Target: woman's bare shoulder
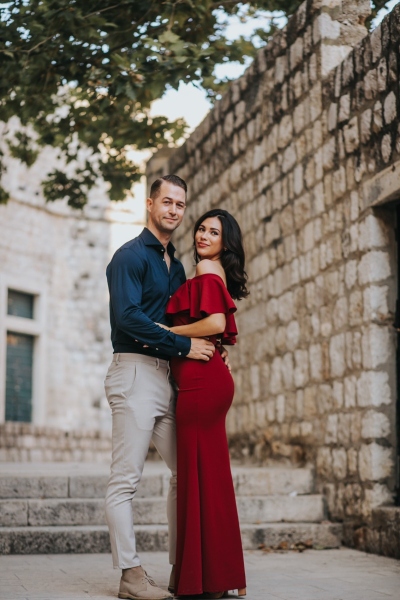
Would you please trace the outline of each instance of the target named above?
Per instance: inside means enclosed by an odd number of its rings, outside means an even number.
[[[226,285],[226,277],[225,272],[222,266],[218,262],[208,259],[202,259],[196,266],[196,276],[208,274],[214,274],[220,276],[223,280]]]

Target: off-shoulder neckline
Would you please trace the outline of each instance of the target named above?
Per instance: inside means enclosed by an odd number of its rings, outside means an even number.
[[[225,288],[227,289],[227,287],[223,279],[220,275],[213,273],[206,273],[199,275],[195,275],[194,277],[187,280],[188,281],[192,281],[196,279],[198,279],[202,277],[209,276],[216,277],[221,280]]]

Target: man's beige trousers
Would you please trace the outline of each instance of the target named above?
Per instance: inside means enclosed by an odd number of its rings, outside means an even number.
[[[134,512],[132,502],[141,479],[143,468],[151,440],[171,471],[170,485],[167,501],[167,513],[169,529],[169,556],[171,565],[175,563],[176,543],[176,441],[175,418],[175,393],[171,385],[168,361],[132,353],[115,354],[106,376],[105,383],[106,394],[112,413],[112,457],[111,472],[106,497],[106,516],[109,529],[114,567],[130,568],[141,564],[137,553],[134,529]]]

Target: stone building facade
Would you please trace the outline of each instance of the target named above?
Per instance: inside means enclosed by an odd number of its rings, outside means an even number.
[[[63,201],[53,204],[46,204],[40,190],[40,179],[54,161],[54,149],[45,149],[30,169],[10,158],[4,184],[12,196],[8,203],[0,207],[0,460],[99,460],[110,456],[110,412],[104,393],[103,383],[112,352],[108,315],[108,294],[104,269],[116,247],[135,236],[143,228],[144,210],[136,215],[129,203],[112,206],[102,185],[91,191],[89,203],[84,211],[71,210]]]
[[[398,281],[398,261],[395,229],[399,227],[400,174],[399,73],[400,5],[370,35],[363,24],[370,11],[369,0],[309,0],[303,3],[282,31],[277,32],[241,78],[235,81],[184,145],[161,163],[149,161],[148,178],[160,172],[177,172],[189,183],[189,201],[184,223],[177,232],[174,241],[188,273],[193,270],[191,226],[209,208],[220,207],[233,212],[243,229],[251,296],[238,304],[239,343],[231,352],[237,394],[228,418],[228,431],[233,457],[260,462],[273,459],[314,464],[319,490],[326,494],[331,518],[347,521],[347,542],[377,548],[377,534],[363,528],[376,507],[393,503],[398,485],[398,432],[396,358],[397,334],[393,327]]]

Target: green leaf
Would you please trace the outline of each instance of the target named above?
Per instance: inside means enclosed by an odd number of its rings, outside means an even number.
[[[167,30],[157,37],[162,44],[173,44],[179,41],[180,40],[179,36],[174,33],[170,30]]]

